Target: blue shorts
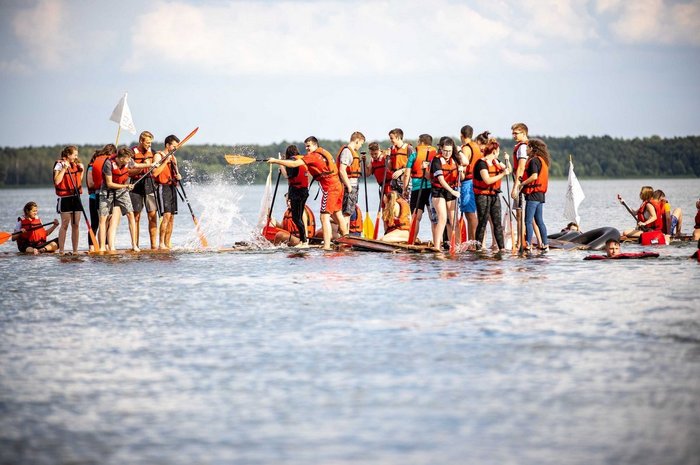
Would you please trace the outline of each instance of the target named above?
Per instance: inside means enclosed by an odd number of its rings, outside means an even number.
[[[475,197],[473,189],[473,180],[466,180],[461,183],[460,190],[460,211],[463,213],[476,213],[476,206]]]
[[[678,218],[675,216],[671,215],[671,226],[669,234],[672,235],[674,235],[674,233],[677,227],[678,223]]]

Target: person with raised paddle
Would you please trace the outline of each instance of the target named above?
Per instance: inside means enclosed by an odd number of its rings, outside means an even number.
[[[388,179],[395,182],[391,189],[397,190],[395,186],[403,186],[408,184],[404,180],[408,175],[406,168],[410,156],[414,151],[413,147],[408,143],[403,140],[404,136],[403,130],[399,128],[395,128],[388,132],[391,146],[387,151],[386,156],[388,156],[388,165],[389,172],[386,174]],[[407,199],[409,194],[408,190],[404,189],[402,195]]]
[[[448,221],[452,224],[455,214],[456,202],[460,195],[458,190],[460,173],[455,142],[450,137],[441,137],[437,154],[432,161],[430,169],[431,177],[431,191],[432,205],[436,212],[437,222],[433,226],[433,246],[436,251],[441,251],[443,233],[447,227],[448,240],[452,237],[453,228],[447,226]]]
[[[338,153],[336,162],[338,169],[340,180],[345,188],[343,199],[343,215],[349,224],[351,216],[356,218],[356,211],[355,207],[357,203],[359,195],[359,179],[362,173],[361,158],[358,152],[364,144],[366,139],[364,135],[359,130],[352,133],[349,142],[341,147]]]
[[[295,245],[299,248],[306,248],[309,244],[309,238],[307,228],[305,228],[303,219],[306,208],[306,204],[309,194],[309,176],[307,166],[303,162],[301,166],[288,168],[283,166],[279,168],[288,181],[288,188],[287,197],[289,208],[291,222],[295,225],[300,241],[301,242]],[[290,145],[286,148],[285,157],[288,160],[301,160],[302,158],[296,145]]]
[[[94,235],[98,235],[99,223],[99,195],[103,181],[102,176],[102,171],[105,161],[117,153],[117,149],[115,145],[110,143],[94,153],[88,165],[86,172],[86,183],[88,188],[89,198],[90,224]],[[93,244],[92,237],[89,237],[89,251],[95,251],[99,249],[99,244]]]
[[[622,239],[639,238],[644,232],[662,230],[662,218],[658,215],[653,198],[654,189],[650,186],[643,186],[640,191],[639,197],[642,203],[636,212],[630,210],[620,195],[618,195],[618,200],[627,207],[630,212],[635,218],[637,223],[635,228],[623,231],[622,235]]]
[[[130,169],[130,174],[131,182],[134,186],[133,190],[129,193],[134,211],[134,217],[136,226],[137,246],[138,246],[140,235],[140,218],[142,212],[145,206],[148,219],[148,229],[151,249],[157,249],[158,225],[158,211],[155,180],[149,176],[141,182],[136,183],[148,170],[152,164],[154,159],[154,154],[152,148],[152,144],[154,137],[152,133],[148,131],[143,131],[139,136],[139,142],[135,147],[131,147],[134,153],[133,161],[138,166],[146,166],[143,168],[136,168]]]
[[[61,153],[60,159],[55,162],[53,173],[53,179],[57,200],[57,212],[61,217],[61,224],[58,237],[59,253],[63,254],[69,224],[71,228],[72,253],[78,253],[80,215],[82,208],[80,197],[82,193],[82,180],[84,168],[78,157],[78,148],[72,145],[64,148]]]
[[[304,141],[307,152],[301,159],[289,160],[283,160],[271,158],[266,161],[270,164],[277,164],[289,168],[294,168],[305,164],[313,179],[318,181],[323,191],[320,213],[323,235],[323,250],[331,250],[331,238],[332,234],[331,215],[335,218],[338,225],[340,236],[348,235],[348,228],[342,210],[343,186],[339,179],[337,166],[331,154],[326,150],[319,147],[317,137],[309,136]]]
[[[178,213],[177,190],[177,183],[181,180],[181,176],[178,171],[177,166],[177,160],[174,154],[180,144],[180,139],[174,135],[168,135],[164,141],[165,145],[163,151],[159,151],[154,154],[153,164],[157,166],[152,172],[156,185],[156,192],[161,210],[162,221],[160,227],[158,249],[172,249],[171,240],[174,222],[174,216]]]
[[[458,154],[459,164],[465,167],[464,177],[460,185],[460,198],[459,209],[466,219],[467,223],[467,237],[472,240],[475,238],[478,221],[477,218],[477,210],[473,185],[474,166],[479,159],[483,156],[479,146],[476,141],[472,140],[474,132],[473,128],[469,125],[464,125],[460,130],[460,136],[461,146]]]
[[[38,216],[38,206],[36,202],[30,201],[23,207],[24,216],[19,218],[15,229],[11,236],[13,241],[16,241],[19,252],[24,253],[37,255],[41,253],[51,253],[58,250],[58,238],[47,240],[48,236],[58,227],[59,223],[55,218],[52,223],[42,224]],[[51,224],[47,231],[44,226]]]
[[[504,235],[501,220],[501,207],[499,195],[501,191],[501,185],[502,179],[510,174],[510,170],[503,164],[498,161],[498,156],[500,152],[500,147],[496,139],[491,138],[483,150],[483,157],[476,162],[473,173],[473,189],[476,201],[478,222],[475,239],[477,243],[477,248],[481,248],[489,220],[493,226],[493,234],[500,253],[505,251]]]
[[[432,146],[433,140],[432,136],[428,134],[421,134],[418,139],[418,143],[415,152],[408,156],[407,168],[410,170],[410,176],[404,176],[404,190],[408,189],[409,178],[411,183],[410,196],[411,225],[409,231],[408,244],[414,244],[420,229],[420,223],[424,211],[428,209],[430,202],[430,176],[429,169],[430,165],[438,150]]]
[[[116,233],[122,214],[127,216],[130,234],[132,250],[138,252],[134,214],[129,193],[134,186],[129,181],[130,164],[132,160],[133,152],[129,147],[121,147],[115,156],[111,157],[102,165],[102,182],[100,194],[99,216],[100,220],[99,233],[99,252],[116,251]]]
[[[534,231],[533,222],[536,222],[541,236],[539,247],[541,251],[549,250],[546,226],[543,217],[543,208],[545,201],[545,195],[548,189],[548,177],[550,161],[550,156],[546,145],[541,139],[530,139],[527,143],[528,158],[526,161],[522,177],[518,180],[519,186],[526,202],[525,213],[525,227],[526,231],[525,244],[526,249],[530,252]]]

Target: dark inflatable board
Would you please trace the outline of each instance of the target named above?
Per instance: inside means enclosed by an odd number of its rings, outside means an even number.
[[[651,258],[655,258],[659,257],[659,254],[654,252],[641,252],[639,253],[622,253],[618,255],[613,257],[609,257],[606,255],[590,255],[582,259],[584,260],[604,260],[627,259],[636,259]]]

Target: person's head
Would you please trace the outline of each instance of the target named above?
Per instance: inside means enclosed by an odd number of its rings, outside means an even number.
[[[445,136],[440,139],[439,148],[439,152],[443,157],[444,159],[448,159],[451,157],[456,156],[457,152],[456,144],[452,138]]]
[[[142,131],[139,137],[139,146],[140,146],[147,150],[151,147],[154,137],[152,133],[148,131]]]
[[[177,136],[171,134],[165,138],[164,144],[167,151],[168,150],[169,151],[174,149],[177,148],[178,144],[179,144],[180,140]]]
[[[357,131],[351,134],[349,146],[354,150],[359,150],[365,142],[366,140],[365,136],[364,136],[361,132]]]
[[[472,127],[470,125],[466,125],[462,127],[460,131],[460,135],[463,141],[464,140],[471,139],[473,136],[474,131]]]
[[[110,143],[106,145],[99,151],[99,155],[110,156],[110,157],[116,154],[117,153],[117,149],[115,145]]]
[[[421,134],[418,139],[419,146],[420,145],[432,145],[433,141],[433,139],[431,135],[427,134]]]
[[[484,149],[491,138],[491,134],[488,130],[483,132],[476,136],[475,141],[482,151]]]
[[[699,210],[700,210],[700,198],[697,202],[696,200],[696,209]]]
[[[537,139],[532,139],[528,141],[528,155],[531,157],[537,156],[541,157],[545,164],[549,167],[550,161],[550,157],[547,146],[543,140]]]
[[[482,151],[484,156],[487,156],[492,154],[493,153],[497,152],[500,146],[497,140],[492,138],[485,143],[483,148]]]
[[[33,219],[37,217],[38,213],[38,206],[36,202],[30,201],[23,207],[24,214],[26,218],[30,218]]]
[[[612,257],[616,256],[620,254],[620,243],[618,240],[614,239],[609,239],[605,244],[605,248],[606,254],[608,257]]]
[[[289,145],[286,149],[285,153],[286,159],[291,159],[300,154],[296,145]]]
[[[572,222],[568,223],[565,229],[567,231],[579,231],[580,229],[577,223],[575,222]]]
[[[370,155],[373,159],[377,159],[381,154],[381,151],[379,143],[375,141],[375,142],[370,143],[368,147],[370,154]]]
[[[643,186],[640,191],[639,197],[642,201],[646,201],[651,200],[653,196],[654,190],[651,186]]]
[[[392,190],[383,196],[383,201],[382,218],[388,226],[393,226],[395,218],[394,212],[398,197],[401,193],[394,190]]]
[[[514,123],[511,127],[513,139],[517,141],[523,141],[527,139],[528,135],[528,127],[523,123]]]
[[[126,165],[129,161],[134,155],[133,149],[124,146],[119,149],[116,155],[115,160],[120,167]]]
[[[319,144],[317,138],[313,136],[309,136],[304,140],[304,144],[306,149],[308,153],[310,153],[314,151],[318,148]]]
[[[394,146],[398,146],[399,144],[403,142],[404,134],[403,130],[399,128],[395,128],[388,132],[388,134],[391,142]]]
[[[65,146],[61,153],[61,158],[74,163],[78,156],[78,149],[75,145]]]
[[[654,191],[652,195],[652,198],[656,200],[663,200],[665,199],[665,195],[664,191],[658,189]]]

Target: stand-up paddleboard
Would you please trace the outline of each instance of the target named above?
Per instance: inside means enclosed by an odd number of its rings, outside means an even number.
[[[349,246],[357,250],[394,253],[398,252],[419,253],[432,251],[431,247],[426,245],[410,245],[406,243],[390,243],[372,239],[364,238],[356,236],[345,236],[335,240],[335,243],[345,246]]]

